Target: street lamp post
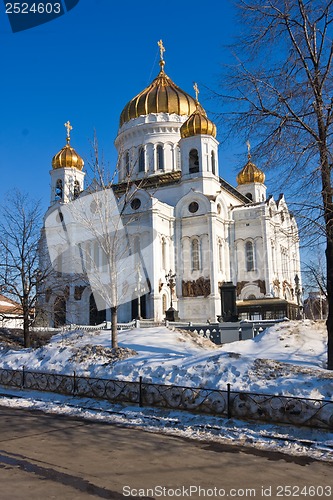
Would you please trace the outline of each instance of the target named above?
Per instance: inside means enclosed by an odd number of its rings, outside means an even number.
[[[137,315],[136,319],[140,320],[141,319],[141,295],[144,290],[141,286],[142,280],[142,276],[140,270],[140,265],[138,265],[137,270],[137,286],[136,290],[137,294]]]
[[[165,312],[166,316],[166,320],[171,321],[175,321],[179,319],[178,316],[178,311],[176,311],[173,307],[173,292],[175,288],[176,284],[176,274],[172,272],[171,268],[169,272],[165,277],[167,285],[170,289],[170,308],[166,311]]]
[[[296,274],[294,279],[295,283],[295,293],[297,300],[298,309],[298,313],[296,319],[302,319],[301,310],[301,292],[299,284],[300,284],[300,280],[297,274]]]

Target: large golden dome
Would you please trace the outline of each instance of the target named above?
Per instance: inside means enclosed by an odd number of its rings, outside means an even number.
[[[195,99],[181,89],[167,76],[162,68],[159,74],[150,85],[128,102],[121,113],[120,120],[120,127],[125,123],[134,118],[152,113],[158,113],[162,112],[171,114],[172,113],[179,115],[190,115],[196,110],[196,103]]]
[[[251,156],[252,155],[248,154],[248,161],[241,171],[239,173],[236,178],[238,185],[253,183],[265,183],[265,176],[264,172],[257,167],[251,160]]]
[[[206,114],[204,110],[198,104],[197,108],[189,117],[183,124],[180,129],[180,133],[182,138],[190,137],[196,135],[210,135],[216,138],[216,126],[212,121],[208,119]]]
[[[160,63],[161,71],[151,84],[127,103],[122,112],[120,118],[120,126],[134,118],[152,113],[173,113],[182,116],[189,116],[197,110],[197,101],[191,96],[181,89],[168,77],[164,71],[165,62],[163,56],[165,49],[161,39],[158,43],[160,50]]]
[[[84,163],[83,159],[78,154],[73,147],[70,146],[70,131],[72,128],[69,122],[64,125],[67,129],[67,139],[66,137],[67,144],[53,157],[52,162],[52,169],[67,168],[75,168],[79,170],[83,170]]]

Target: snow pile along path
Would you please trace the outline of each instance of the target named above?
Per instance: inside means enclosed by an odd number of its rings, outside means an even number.
[[[129,330],[119,333],[119,344],[123,349],[116,356],[110,347],[110,331],[82,332],[78,331],[55,335],[49,344],[38,349],[3,349],[0,353],[0,366],[4,368],[23,368],[34,370],[70,374],[74,371],[80,375],[95,377],[137,381],[141,375],[148,382],[197,387],[226,389],[227,382],[235,390],[325,399],[333,399],[333,374],[324,369],[326,361],[326,335],[323,323],[307,321],[299,322],[287,322],[278,324],[251,340],[233,343],[218,347],[205,339],[199,338],[188,332],[171,331],[165,327]]]

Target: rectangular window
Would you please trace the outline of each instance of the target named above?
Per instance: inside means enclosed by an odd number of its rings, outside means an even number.
[[[253,271],[254,269],[254,247],[252,242],[251,241],[247,241],[245,246],[246,262],[246,271]]]

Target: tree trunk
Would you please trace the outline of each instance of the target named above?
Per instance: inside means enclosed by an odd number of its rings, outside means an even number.
[[[30,324],[29,311],[24,310],[23,313],[23,326],[24,342],[24,346],[25,348],[29,348],[31,346],[30,331]]]
[[[327,366],[328,370],[333,370],[333,242],[328,235],[327,242],[326,252],[327,264],[327,293],[328,313],[327,322],[326,320],[328,338],[327,359]]]
[[[111,307],[111,344],[112,348],[118,348],[118,344],[117,327],[117,307]]]
[[[328,152],[326,146],[321,146],[320,156],[321,162],[322,192],[325,224],[326,240],[326,259],[327,281],[327,295],[328,315],[326,324],[327,328],[327,337],[328,341],[327,356],[327,369],[333,370],[333,189],[331,183],[331,167],[328,160]]]

